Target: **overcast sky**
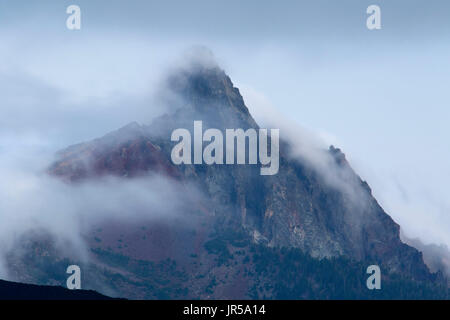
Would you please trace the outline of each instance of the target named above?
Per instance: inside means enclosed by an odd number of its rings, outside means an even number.
[[[418,236],[427,242],[450,244],[450,188],[446,185],[450,178],[450,125],[450,1],[362,1],[258,1],[254,0],[148,1],[89,0],[55,1],[0,0],[0,157],[13,145],[26,149],[39,147],[51,152],[70,144],[97,137],[134,120],[144,123],[160,112],[150,98],[164,70],[189,46],[201,44],[211,48],[220,63],[241,91],[248,106],[258,119],[261,114],[260,104],[269,105],[286,118],[314,131],[329,143],[333,143],[342,148],[355,169],[371,186],[380,203],[411,237]],[[81,31],[71,31],[66,28],[66,7],[72,4],[80,5],[82,17]],[[381,6],[382,30],[369,31],[366,27],[366,9],[371,3]]]

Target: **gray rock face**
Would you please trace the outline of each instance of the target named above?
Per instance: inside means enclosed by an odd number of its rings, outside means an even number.
[[[206,194],[209,201],[209,209],[213,213],[218,232],[224,232],[229,229],[244,229],[255,241],[274,247],[297,247],[315,257],[326,257],[345,256],[355,260],[369,261],[388,267],[390,271],[403,273],[421,281],[431,276],[418,251],[400,241],[399,227],[379,205],[373,197],[367,184],[354,173],[341,151],[333,147],[323,151],[323,156],[331,159],[333,175],[338,181],[334,185],[316,168],[305,161],[290,156],[290,146],[281,135],[279,173],[272,176],[260,176],[260,165],[173,165],[170,161],[171,150],[176,143],[169,140],[173,130],[179,128],[193,129],[193,120],[203,120],[203,130],[214,128],[224,130],[228,128],[259,129],[258,125],[250,114],[238,89],[234,87],[229,77],[218,67],[204,67],[197,65],[177,73],[168,80],[168,85],[176,98],[173,102],[176,112],[155,119],[151,124],[136,128],[136,124],[129,127],[131,131],[140,133],[120,143],[100,139],[105,159],[114,159],[113,155],[125,145],[134,145],[129,142],[138,139],[145,144],[143,148],[133,148],[133,155],[139,159],[148,159],[159,165],[138,163],[141,170],[158,170],[162,168],[183,181],[194,182]],[[74,151],[71,147],[70,152],[62,152],[60,160],[50,169],[53,174],[72,177],[70,161]],[[122,164],[120,176],[128,176],[127,169],[136,176],[136,168],[128,168]],[[157,157],[135,155],[140,152],[158,152]],[[107,167],[97,171],[103,173],[120,174]],[[109,168],[118,168],[113,163]],[[96,148],[91,142],[90,148]],[[64,171],[59,164],[64,164]]]

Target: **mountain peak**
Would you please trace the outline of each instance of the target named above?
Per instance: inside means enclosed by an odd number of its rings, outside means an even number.
[[[329,147],[329,151],[334,158],[337,164],[341,166],[349,166],[345,155],[340,148],[336,148],[333,144]]]
[[[186,66],[187,67],[193,69],[197,68],[204,69],[220,69],[215,57],[213,53],[210,49],[205,46],[198,45],[190,48],[185,52],[183,56]]]
[[[216,63],[212,64],[207,51],[207,58],[198,58],[186,66],[177,70],[168,79],[169,88],[178,99],[172,108],[175,112],[157,118],[148,126],[130,125],[93,143],[86,143],[63,154],[62,158],[51,168],[53,174],[76,180],[80,178],[110,174],[130,178],[150,171],[166,174],[199,187],[211,211],[206,214],[210,219],[212,236],[227,238],[230,230],[247,235],[259,234],[258,239],[266,239],[269,246],[275,248],[297,248],[317,258],[343,256],[358,261],[372,261],[384,266],[393,272],[404,273],[415,279],[423,280],[432,278],[418,251],[402,243],[398,234],[398,226],[384,211],[372,196],[367,184],[362,181],[351,168],[341,150],[331,145],[329,152],[340,166],[346,169],[345,174],[336,173],[336,179],[341,179],[345,185],[338,190],[323,181],[316,172],[300,161],[288,157],[282,153],[280,157],[280,172],[271,178],[261,177],[259,168],[255,166],[243,166],[194,164],[176,165],[171,162],[171,155],[174,144],[170,137],[174,129],[182,128],[192,129],[194,121],[202,121],[203,128],[215,128],[220,130],[238,128],[246,130],[259,127],[250,114],[239,91],[228,76]],[[361,185],[369,192],[359,198],[356,205],[348,191]],[[128,136],[123,131],[137,134]]]
[[[203,120],[218,128],[241,128],[258,127],[251,115],[238,88],[235,87],[229,76],[219,67],[217,63],[211,61],[208,54],[206,59],[200,58],[194,59],[185,66],[177,69],[167,78],[167,86],[171,92],[178,98],[177,102],[180,107],[174,108],[179,110],[178,118]]]

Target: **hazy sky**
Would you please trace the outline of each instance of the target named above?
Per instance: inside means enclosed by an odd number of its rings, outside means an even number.
[[[131,1],[103,0],[53,1],[0,0],[0,158],[12,144],[27,148],[42,147],[50,152],[72,143],[94,138],[134,120],[144,123],[160,111],[150,97],[166,67],[179,57],[186,48],[199,44],[209,47],[242,93],[249,107],[258,118],[261,114],[260,104],[276,109],[281,115],[315,132],[327,141],[341,147],[359,174],[368,181],[381,204],[410,236],[420,236],[423,240],[450,244],[450,190],[447,186],[450,176],[449,120],[450,116],[450,1],[367,1],[363,0],[345,1],[234,1]],[[366,27],[366,9],[371,3],[381,6],[382,30],[369,31]],[[81,6],[82,26],[78,32],[66,29],[66,7],[72,4]]]

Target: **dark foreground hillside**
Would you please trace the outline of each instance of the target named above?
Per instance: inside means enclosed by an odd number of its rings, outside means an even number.
[[[94,291],[88,290],[70,290],[62,287],[52,286],[43,286],[11,282],[0,280],[0,300],[108,300],[111,299]]]

